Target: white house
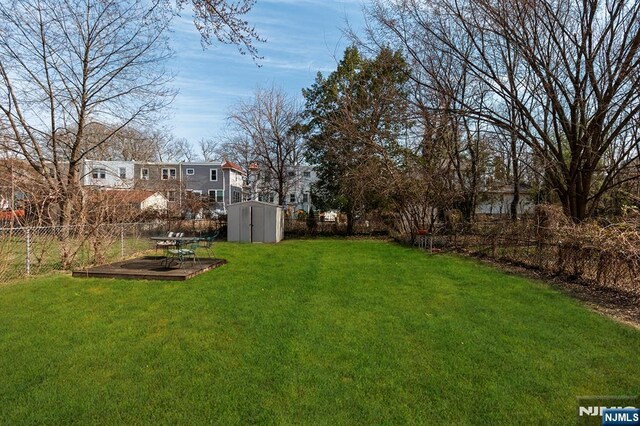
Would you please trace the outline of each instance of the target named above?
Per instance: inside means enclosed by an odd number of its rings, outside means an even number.
[[[267,172],[257,172],[257,176],[252,177],[256,180],[250,182],[254,199],[264,202],[277,204],[286,208],[290,214],[300,210],[308,212],[313,205],[311,197],[311,185],[317,181],[317,175],[313,166],[303,165],[288,167],[285,183],[285,199],[280,201],[274,189],[275,185],[274,178]],[[258,170],[258,164],[255,169]]]
[[[302,210],[308,213],[312,207],[311,192],[311,185],[317,181],[317,176],[313,167],[306,165],[300,165],[289,170],[288,174],[291,179],[291,184],[287,198],[286,203],[293,211]]]
[[[495,215],[509,215],[514,192],[512,185],[507,185],[496,189],[486,191],[483,195],[483,201],[479,202],[476,208],[476,214]],[[521,185],[519,189],[519,200],[517,210],[517,214],[528,214],[534,212],[535,204],[529,193],[529,186]]]
[[[133,209],[133,211],[163,211],[167,209],[168,205],[168,200],[162,193],[145,190],[134,190],[124,189],[122,190],[114,189],[98,191],[94,193],[95,200],[115,206],[120,206],[125,212],[127,207]]]
[[[81,184],[85,186],[91,186],[107,188],[124,189],[132,189],[134,186],[134,161],[112,161],[84,160],[80,171],[81,175]]]

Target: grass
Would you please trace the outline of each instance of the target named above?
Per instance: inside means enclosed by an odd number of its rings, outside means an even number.
[[[380,241],[322,240],[285,241],[277,245],[218,244],[216,253],[230,263],[186,282],[170,282],[76,279],[63,275],[44,277],[0,289],[0,424],[42,423],[59,424],[219,423],[388,424],[408,423],[503,424],[564,424],[576,422],[576,397],[583,395],[637,395],[640,391],[640,332],[602,317],[544,284],[502,273],[472,260],[446,255],[432,255]]]

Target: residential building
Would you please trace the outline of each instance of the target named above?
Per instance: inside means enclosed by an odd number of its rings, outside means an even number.
[[[294,211],[302,210],[308,213],[312,207],[311,192],[311,185],[317,181],[317,176],[316,172],[312,166],[304,165],[300,165],[289,170],[288,177],[291,178],[291,184],[288,191],[286,203],[289,208]]]
[[[134,186],[134,161],[112,161],[90,160],[84,160],[81,165],[80,170],[80,181],[83,186],[88,186],[123,189],[132,189]]]
[[[163,193],[166,198],[170,209],[180,209],[182,199],[184,195],[184,189],[180,163],[170,162],[166,163],[134,162],[134,188]]]
[[[245,172],[240,166],[227,161],[223,163],[203,162],[169,163],[134,163],[135,188],[161,192],[168,199],[170,209],[178,209],[182,212],[196,208],[200,210],[205,208],[211,212],[224,213],[228,204],[242,201],[246,198],[245,189]]]
[[[253,184],[253,198],[260,201],[282,205],[286,210],[289,216],[295,215],[295,212],[301,210],[309,212],[313,205],[311,197],[311,185],[317,181],[317,176],[316,172],[312,166],[304,165],[291,166],[287,172],[285,184],[285,200],[279,200],[276,191],[274,190],[275,180],[268,172],[262,172],[258,171]]]
[[[476,208],[476,214],[504,216],[509,216],[511,207],[514,196],[513,185],[504,185],[504,186],[486,191],[481,194],[481,199]],[[517,208],[518,215],[534,213],[535,203],[530,194],[531,188],[527,185],[520,185],[519,190],[519,200]]]
[[[246,173],[241,167],[229,161],[222,163],[214,163],[210,162],[200,163],[181,163],[181,173],[184,185],[185,191],[190,194],[207,198],[209,207],[211,211],[226,212],[226,206],[229,204],[243,201],[246,197],[245,190],[245,181]]]
[[[159,192],[135,189],[133,190],[115,190],[102,192],[111,202],[115,202],[123,208],[130,208],[133,212],[152,211],[162,211],[167,210],[168,202],[165,196]]]

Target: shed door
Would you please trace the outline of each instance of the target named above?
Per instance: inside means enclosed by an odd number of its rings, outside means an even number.
[[[239,242],[251,242],[251,206],[245,205],[240,206],[239,235]]]
[[[264,217],[264,206],[252,206],[252,237],[251,242],[264,242],[265,229],[264,228],[265,224]]]

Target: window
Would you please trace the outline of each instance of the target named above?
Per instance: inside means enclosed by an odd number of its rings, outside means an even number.
[[[308,203],[309,201],[309,194],[307,193],[303,193],[303,195],[302,202],[304,203]]]
[[[147,168],[142,168],[141,170],[141,174],[140,176],[142,180],[148,180],[149,178],[149,169]]]
[[[202,191],[200,190],[193,190],[191,191],[194,196],[198,196],[198,197],[202,196]]]
[[[273,203],[275,198],[273,193],[261,193],[259,196],[259,201]]]
[[[296,195],[292,193],[289,196],[289,202],[291,203],[295,203],[296,201]]]
[[[186,171],[186,175],[191,176],[195,174],[195,172],[193,168],[187,168]]]
[[[238,191],[234,190],[232,194],[232,202],[236,203],[241,201],[241,195],[240,191]]]
[[[161,179],[164,180],[170,180],[168,179],[175,180],[176,178],[176,169],[174,168],[163,168],[162,171]]]
[[[167,200],[170,201],[176,201],[176,191],[167,191]]]
[[[209,198],[213,201],[219,202],[223,202],[224,198],[224,190],[209,190],[208,192]]]
[[[119,175],[120,179],[126,179],[126,168],[124,167],[120,167],[119,170]]]
[[[311,172],[307,171],[303,172],[303,177],[308,178],[312,177],[311,176]]]
[[[92,178],[95,179],[106,179],[106,169],[102,168],[96,168],[98,169],[93,169],[92,174]]]
[[[212,181],[216,181],[218,180],[217,173],[217,169],[210,169],[210,180]]]

